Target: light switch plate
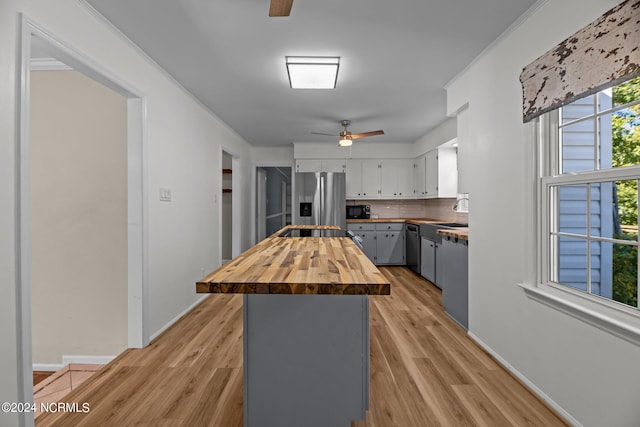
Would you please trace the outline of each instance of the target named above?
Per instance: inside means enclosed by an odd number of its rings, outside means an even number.
[[[170,189],[164,188],[160,188],[159,191],[159,197],[160,201],[164,201],[169,202],[172,200],[172,194]]]

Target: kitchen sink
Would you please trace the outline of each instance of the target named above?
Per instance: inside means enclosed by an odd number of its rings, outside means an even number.
[[[420,235],[425,238],[438,243],[442,242],[442,235],[437,233],[438,230],[443,229],[448,229],[468,227],[468,224],[456,223],[421,223],[420,226]]]

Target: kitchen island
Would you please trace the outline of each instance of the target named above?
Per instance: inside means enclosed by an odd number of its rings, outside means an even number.
[[[364,419],[368,407],[369,369],[369,295],[390,295],[390,283],[369,260],[349,237],[279,237],[284,228],[197,282],[197,293],[243,293],[244,411],[244,426],[348,426],[350,421]]]

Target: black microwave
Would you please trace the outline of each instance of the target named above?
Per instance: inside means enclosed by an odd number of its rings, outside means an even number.
[[[346,205],[346,215],[347,219],[370,219],[370,205]]]

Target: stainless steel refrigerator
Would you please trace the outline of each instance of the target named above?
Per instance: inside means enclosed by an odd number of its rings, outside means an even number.
[[[346,230],[346,192],[345,173],[329,172],[305,172],[303,173],[296,173],[294,182],[295,190],[294,207],[295,211],[294,224],[299,225],[336,225]]]

